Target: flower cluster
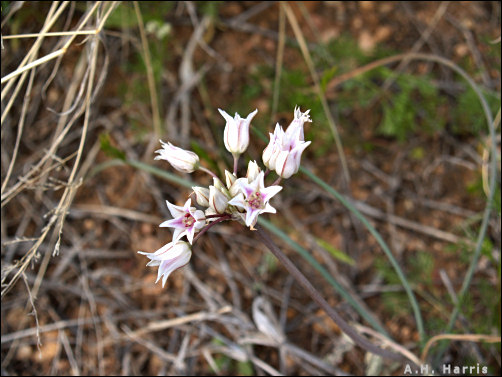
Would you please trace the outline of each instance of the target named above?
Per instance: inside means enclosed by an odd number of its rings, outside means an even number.
[[[304,122],[311,122],[309,110],[303,113],[295,107],[293,120],[285,131],[278,123],[273,134],[270,132],[270,141],[262,155],[263,162],[267,169],[263,171],[255,161],[249,161],[246,176],[237,177],[238,158],[249,146],[249,127],[258,110],[253,111],[244,119],[236,113],[234,118],[221,109],[218,110],[225,120],[224,143],[227,150],[234,156],[234,172],[225,171],[225,183],[208,169],[201,166],[198,155],[193,152],[182,149],[171,144],[160,141],[162,149],[156,151],[156,159],[166,160],[178,171],[189,173],[199,169],[208,173],[213,177],[213,184],[208,187],[195,186],[192,193],[183,206],[178,206],[166,200],[167,206],[173,218],[160,224],[160,227],[170,227],[174,229],[172,241],[153,253],[139,252],[150,259],[148,266],[159,266],[157,282],[162,278],[163,287],[172,272],[188,263],[192,255],[191,246],[202,233],[217,223],[226,220],[235,220],[253,229],[261,213],[276,213],[276,209],[268,202],[283,188],[279,184],[282,178],[286,179],[298,172],[302,153],[311,141],[304,142]],[[279,177],[272,185],[265,187],[265,179],[271,171],[275,171]],[[195,196],[195,201],[203,210],[192,207],[192,196]],[[181,241],[184,236],[188,242]]]

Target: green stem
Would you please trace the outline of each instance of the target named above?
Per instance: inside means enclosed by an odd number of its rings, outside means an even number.
[[[363,223],[371,234],[373,235],[384,251],[396,272],[408,296],[413,309],[419,335],[422,341],[424,338],[424,328],[421,313],[417,301],[409,283],[408,282],[404,274],[389,248],[381,236],[362,214],[345,198],[330,186],[307,169],[300,166],[300,170],[308,176],[320,186],[330,193],[337,199]]]

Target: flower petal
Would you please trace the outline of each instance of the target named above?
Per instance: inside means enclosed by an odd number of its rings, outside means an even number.
[[[283,187],[278,185],[273,185],[275,186],[270,186],[262,189],[261,192],[262,197],[265,202],[267,202],[274,196],[283,189]]]
[[[239,193],[231,199],[228,203],[230,205],[236,206],[241,208],[244,209],[246,208],[246,204],[244,199],[244,195],[241,193]]]
[[[256,210],[252,208],[248,208],[247,210],[245,223],[246,221],[246,226],[253,226],[256,224],[258,215],[263,211],[261,210]]]
[[[184,215],[181,215],[181,216],[173,219],[167,220],[163,222],[158,226],[161,227],[173,227],[175,228],[180,227],[184,227],[184,225],[182,223],[182,217]]]
[[[185,207],[179,206],[177,206],[171,203],[167,200],[166,199],[167,206],[170,212],[174,219],[175,218],[180,216],[185,213],[184,208]]]

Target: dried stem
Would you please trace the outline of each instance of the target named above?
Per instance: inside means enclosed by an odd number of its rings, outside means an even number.
[[[255,228],[261,240],[284,266],[288,271],[307,292],[316,303],[325,311],[344,333],[350,337],[356,344],[367,351],[387,359],[398,361],[403,361],[403,357],[400,355],[391,351],[382,349],[374,345],[360,335],[332,308],[308,280],[292,262],[276,245],[269,236],[265,230],[258,226]]]

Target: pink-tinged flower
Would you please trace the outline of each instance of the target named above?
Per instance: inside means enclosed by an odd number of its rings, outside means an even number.
[[[311,142],[304,142],[304,135],[303,126],[305,122],[312,122],[308,114],[310,110],[302,113],[299,108],[295,108],[294,115],[294,119],[285,132],[278,123],[272,135],[270,132],[270,141],[263,152],[262,157],[264,163],[269,169],[274,170],[283,178],[288,178],[298,172],[302,153]]]
[[[279,153],[276,160],[275,165],[275,170],[279,176],[286,179],[297,173],[299,169],[302,154],[304,150],[311,142],[304,142],[298,143],[295,147],[290,150],[284,150]]]
[[[277,123],[273,134],[269,132],[270,138],[270,142],[264,150],[262,155],[262,159],[265,166],[271,170],[275,170],[275,163],[277,156],[281,150],[282,146],[282,140],[284,133],[284,131],[281,126]]]
[[[191,207],[191,199],[189,198],[183,207],[174,205],[166,200],[167,205],[170,212],[173,217],[173,219],[164,222],[160,224],[160,227],[174,227],[173,241],[178,241],[182,236],[186,235],[189,242],[192,244],[195,232],[201,229],[205,224],[205,217],[204,212],[193,207]]]
[[[256,224],[258,215],[262,213],[276,213],[276,210],[269,204],[269,200],[283,188],[277,185],[274,186],[264,187],[264,172],[260,172],[252,182],[248,183],[247,180],[240,180],[241,192],[227,203],[246,210],[245,225],[252,227]]]
[[[177,170],[187,173],[191,173],[199,167],[199,159],[198,155],[193,152],[182,149],[173,145],[169,142],[165,144],[161,139],[162,149],[155,151],[160,155],[155,157],[155,160],[162,159],[167,161]]]
[[[298,138],[300,141],[304,141],[304,133],[303,126],[305,122],[312,122],[309,114],[310,110],[305,111],[307,112],[302,113],[299,107],[295,107],[294,112],[294,118],[286,131],[287,135],[289,131],[292,134],[298,134]]]
[[[190,246],[187,242],[177,241],[179,242],[171,242],[165,245],[155,252],[153,253],[138,251],[138,253],[145,255],[151,259],[146,266],[159,266],[157,279],[155,283],[157,283],[163,275],[162,286],[164,287],[168,277],[172,272],[188,263],[192,254]]]
[[[256,161],[249,161],[248,166],[246,177],[237,178],[233,180],[228,188],[228,191],[231,199],[242,191],[241,186],[242,183],[250,183],[255,180],[258,175],[261,171]],[[229,185],[229,181],[227,181],[227,185]]]
[[[234,156],[239,155],[247,149],[249,142],[249,127],[252,120],[258,111],[257,109],[248,115],[246,119],[241,118],[237,112],[234,118],[221,109],[218,109],[220,113],[226,121],[226,125],[224,131],[224,142],[226,149],[234,155]]]

